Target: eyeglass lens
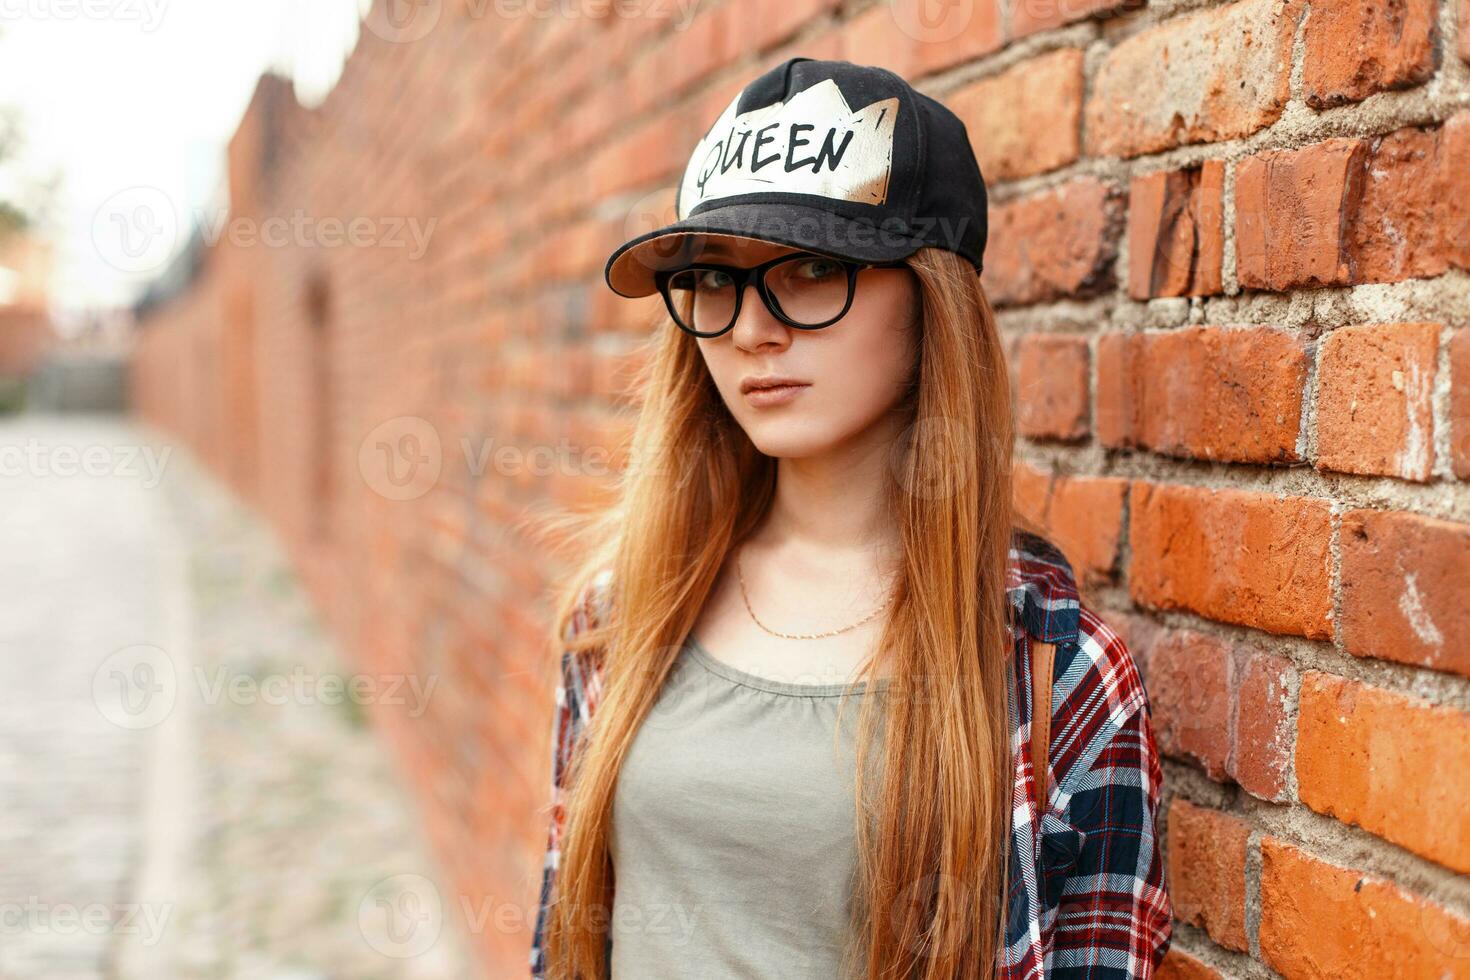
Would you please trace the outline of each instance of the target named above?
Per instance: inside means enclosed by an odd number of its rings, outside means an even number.
[[[846,267],[838,261],[823,257],[804,257],[772,266],[766,272],[766,286],[779,311],[798,323],[813,325],[824,323],[841,313],[847,301],[849,280]],[[734,280],[728,273],[714,269],[693,268],[679,271],[669,279],[669,292],[680,318],[688,328],[702,332],[717,332],[728,326],[734,318],[737,290]]]

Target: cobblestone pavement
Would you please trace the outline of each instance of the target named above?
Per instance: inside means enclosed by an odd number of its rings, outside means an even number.
[[[452,917],[432,913],[439,870],[425,852],[417,812],[392,771],[393,759],[365,720],[364,707],[342,693],[353,676],[329,642],[269,529],[175,444],[116,417],[26,415],[0,418],[0,774],[0,980],[205,980],[210,977],[279,980],[457,980],[474,977]]]

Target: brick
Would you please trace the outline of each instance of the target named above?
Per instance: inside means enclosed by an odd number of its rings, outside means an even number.
[[[1245,923],[1245,877],[1249,826],[1234,816],[1195,805],[1187,800],[1177,797],[1170,807],[1168,823],[1168,859],[1169,887],[1176,918],[1205,929],[1216,942],[1227,948],[1242,952],[1249,951]]]
[[[1098,341],[1097,432],[1104,445],[1120,448],[1143,448],[1170,455],[1239,462],[1269,463],[1295,461],[1309,359],[1304,341],[1274,328],[1191,327],[1172,331],[1104,334]]]
[[[1013,491],[1018,511],[1033,524],[1042,528],[1067,557],[1080,581],[1083,585],[1110,579],[1116,564],[1121,534],[1123,505],[1126,498],[1127,481],[1119,478],[1070,476],[1046,473],[1022,461],[1018,461],[1013,471]]]
[[[1121,478],[1057,476],[1055,480],[1046,525],[1052,538],[1068,557],[1079,580],[1084,585],[1111,578],[1116,567],[1122,529],[1123,504],[1127,494],[1127,481]]]
[[[1462,874],[1470,871],[1470,783],[1459,776],[1470,768],[1470,714],[1312,670],[1302,675],[1295,765],[1300,799],[1314,810],[1366,830]]]
[[[1171,630],[1158,636],[1148,645],[1148,686],[1156,740],[1162,754],[1197,761],[1209,777],[1219,782],[1227,779],[1229,770],[1232,714],[1233,654],[1227,642],[1193,630]]]
[[[1433,277],[1452,267],[1470,267],[1470,113],[1461,112],[1436,129],[1406,127],[1377,137],[1331,139],[1296,150],[1265,151],[1240,161],[1236,173],[1237,277],[1243,287],[1278,290]]]
[[[1127,642],[1145,676],[1159,749],[1166,755],[1198,764],[1209,778],[1222,783],[1233,779],[1250,794],[1276,803],[1291,799],[1290,773],[1296,721],[1289,707],[1297,684],[1295,669],[1284,659],[1196,631],[1158,628],[1137,616],[1128,622]]]
[[[893,14],[889,4],[877,4],[855,15],[841,26],[843,57],[856,63],[885,67],[908,80],[918,76],[918,44],[912,37],[895,29]]]
[[[1467,572],[1470,568],[1470,525],[1405,513],[1359,509],[1343,513],[1340,536],[1341,574],[1341,618],[1338,629],[1344,648],[1355,656],[1380,658],[1470,676],[1470,607],[1466,604]]]
[[[1344,247],[1344,216],[1353,212],[1362,197],[1363,171],[1370,152],[1364,140],[1338,137],[1296,151],[1269,151],[1248,157],[1237,164],[1235,189],[1236,209],[1237,276],[1242,287],[1277,289],[1345,284],[1353,278]]]
[[[1372,152],[1367,164],[1360,207],[1350,217],[1349,254],[1354,264],[1354,282],[1385,282],[1439,275],[1451,267],[1470,267],[1470,187],[1470,113],[1462,112],[1440,127],[1428,130],[1408,127],[1368,140]]]
[[[1451,385],[1450,392],[1450,418],[1451,459],[1454,475],[1463,480],[1470,480],[1470,328],[1462,328],[1454,331],[1449,344]]]
[[[1296,669],[1284,658],[1257,651],[1240,651],[1238,655],[1233,692],[1234,708],[1228,772],[1247,792],[1271,802],[1284,802],[1290,798],[1290,770],[1294,746],[1294,718],[1288,706],[1297,684]]]
[[[1361,980],[1372,978],[1446,978],[1464,975],[1470,944],[1470,920],[1378,877],[1328,863],[1287,842],[1269,836],[1262,839],[1260,947],[1264,961],[1285,977],[1325,977]]]
[[[748,35],[750,48],[763,51],[770,46],[787,40],[814,20],[831,14],[837,7],[837,0],[756,0],[740,5],[731,5],[739,9],[732,11],[733,22],[726,26],[736,37]],[[681,53],[687,50],[691,42],[681,41],[679,49]]]
[[[979,80],[947,96],[946,104],[965,123],[979,166],[987,182],[1009,180],[1053,170],[1078,160],[1080,152],[1080,126],[1083,86],[1083,52],[1076,48],[1062,48],[1017,64],[999,74]]]
[[[1368,475],[1384,475],[1419,481],[1429,480],[1435,462],[1432,400],[1441,325],[1430,323],[1407,323],[1345,327],[1330,332],[1319,346],[1317,393],[1318,468]]]
[[[914,39],[917,49],[917,70],[920,75],[929,74],[998,50],[1004,42],[999,4],[996,0],[974,0],[970,3],[935,5],[924,0],[892,0],[882,5],[891,9],[894,24],[899,31]]]
[[[1305,7],[1300,0],[1241,0],[1233,4],[1175,17],[1123,40],[1108,52],[1095,77],[1087,105],[1087,155],[1131,157],[1192,143],[1213,142],[1246,136],[1277,121],[1288,99],[1292,41],[1296,22]]]
[[[1130,592],[1136,603],[1160,609],[1187,609],[1209,618],[1312,639],[1330,639],[1330,506],[1327,501],[1300,497],[1286,497],[1235,489],[1207,489],[1134,481],[1130,491]]]
[[[1123,217],[1122,197],[1111,185],[1089,176],[991,209],[989,237],[983,279],[992,303],[997,306],[1037,303],[1072,296],[1096,295],[1110,289]]]
[[[678,29],[664,33],[644,59],[644,97],[640,101],[640,108],[657,109],[667,104],[674,96],[698,85],[704,80],[747,54],[753,40],[751,31],[745,29],[747,22],[755,24],[754,32],[765,31],[767,22],[742,13],[739,8],[724,5],[704,9]],[[792,16],[808,14],[811,4],[808,0],[788,5]],[[775,5],[763,0],[752,0],[764,7],[763,13],[772,13]],[[779,18],[768,23],[779,32]]]
[[[881,65],[907,78],[917,78],[998,50],[1004,42],[997,0],[976,0],[972,3],[933,6],[922,0],[895,0],[873,6],[853,17],[843,26],[844,58],[856,63]]]
[[[1427,81],[1436,68],[1436,4],[1431,0],[1401,0],[1392,4],[1371,0],[1313,0],[1304,30],[1303,91],[1306,104],[1318,110],[1361,100],[1378,92],[1409,87]]]
[[[1156,980],[1221,980],[1222,975],[1217,971],[1180,948],[1176,942],[1171,944],[1154,974]]]
[[[1016,0],[1011,6],[1009,37],[1016,39],[1092,17],[1116,15],[1144,6],[1145,0]]]
[[[1111,623],[1127,645],[1148,688],[1151,702],[1153,698],[1153,684],[1150,673],[1151,652],[1170,632],[1152,617],[1134,612],[1114,611]]]
[[[1444,196],[1444,204],[1447,212],[1439,238],[1446,246],[1446,262],[1460,268],[1470,268],[1470,111],[1462,111],[1446,121],[1439,133],[1439,143],[1437,147],[1437,167],[1434,177],[1435,186]]]
[[[654,329],[667,328],[676,329],[669,320],[667,310],[661,296],[657,295],[635,299],[628,299],[611,292],[599,278],[588,297],[588,329],[593,332],[604,333],[626,332],[642,335]]]
[[[1221,268],[1224,247],[1223,198],[1224,163],[1213,159],[1197,167],[1152,173],[1134,178],[1130,184],[1128,224],[1129,258],[1128,293],[1136,299],[1170,296],[1204,296],[1222,291]]]
[[[1470,0],[1460,0],[1457,22],[1457,29],[1458,51],[1460,58],[1470,63]]]
[[[1044,528],[1050,500],[1052,476],[1021,460],[1017,459],[1013,467],[1012,484],[1014,506],[1022,519],[1034,526]]]
[[[1027,437],[1069,440],[1083,438],[1089,433],[1089,382],[1090,356],[1086,337],[1033,334],[1021,339],[1018,358],[1017,419],[1018,431]]]

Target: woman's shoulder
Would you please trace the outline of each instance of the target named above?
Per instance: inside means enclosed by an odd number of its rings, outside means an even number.
[[[1125,641],[1100,612],[1083,600],[1072,566],[1054,542],[1037,533],[1018,529],[1013,541],[1009,596],[1028,639],[1056,644],[1052,667],[1052,762],[1064,787],[1083,777],[1107,743],[1134,713],[1147,708],[1147,696],[1141,673]],[[1016,644],[1017,665],[1022,671],[1029,670],[1030,656],[1023,656],[1025,644]]]

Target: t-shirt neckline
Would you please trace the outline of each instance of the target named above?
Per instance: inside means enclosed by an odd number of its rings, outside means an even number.
[[[709,671],[733,682],[773,693],[809,697],[835,697],[849,690],[855,695],[862,695],[869,686],[869,681],[806,683],[785,681],[756,674],[743,670],[716,658],[690,632],[686,640],[686,647],[692,656]],[[876,678],[877,690],[882,691],[888,686],[889,678]]]

